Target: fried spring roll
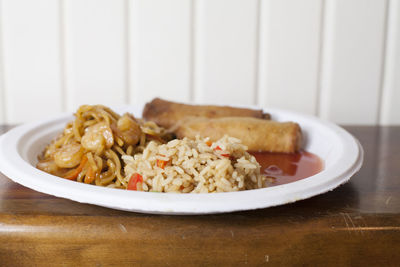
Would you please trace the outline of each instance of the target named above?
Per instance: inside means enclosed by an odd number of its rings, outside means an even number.
[[[279,122],[254,118],[238,117],[229,117],[209,119],[207,118],[192,117],[184,120],[175,126],[174,131],[178,138],[188,137],[189,138],[195,138],[197,134],[204,138],[209,137],[211,141],[215,141],[221,138],[225,135],[231,136],[239,139],[247,146],[250,151],[265,151],[274,152],[293,153],[297,151],[301,148],[302,135],[301,130],[298,124],[293,122]]]
[[[253,117],[263,119],[270,119],[269,114],[265,114],[262,110],[258,110],[243,108],[238,108],[226,106],[200,105],[192,105],[184,104],[163,100],[159,98],[155,98],[150,102],[146,104],[143,110],[142,116],[144,119],[153,121],[165,128],[169,128],[182,119],[189,116],[210,118],[229,117],[233,116],[238,117]]]

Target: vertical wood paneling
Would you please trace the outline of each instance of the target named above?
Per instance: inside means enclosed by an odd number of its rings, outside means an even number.
[[[387,41],[385,63],[385,73],[384,77],[381,107],[381,114],[380,123],[384,125],[396,124],[400,126],[400,1],[396,0],[389,1],[388,16],[388,24]]]
[[[186,101],[190,99],[191,59],[191,13],[192,3],[188,0],[134,0],[130,2],[130,24],[129,37],[130,43],[130,82],[131,88],[130,95],[131,103],[135,103],[147,101],[154,97],[158,96],[179,101]]]
[[[103,104],[107,105],[127,103],[126,94],[126,57],[125,53],[126,49],[125,28],[125,4],[124,0],[64,0],[65,18],[64,24],[65,36],[65,58],[66,62],[65,69],[66,72],[67,108],[74,111],[79,104]]]
[[[3,52],[3,29],[2,31],[3,25],[3,21],[0,16],[0,123],[0,124],[5,123],[5,109],[6,101],[4,91],[4,86],[3,67],[3,59],[4,61]],[[4,0],[0,0],[0,15],[2,14],[2,1]]]
[[[59,5],[58,1],[50,0],[3,0],[1,14],[3,36],[4,70],[4,86],[6,101],[6,107],[7,121],[13,123],[22,122],[37,119],[43,116],[56,112],[60,112],[62,105],[61,103],[59,41]]]
[[[0,54],[0,124],[6,123],[5,122],[5,108],[6,102],[3,85],[4,83],[3,78],[2,59],[2,55]],[[1,44],[0,46],[0,52],[1,54]],[[1,24],[0,26],[1,28]],[[0,41],[1,43],[1,39]]]
[[[316,113],[317,106],[319,63],[321,24],[322,1],[318,0],[297,1],[295,0],[272,0],[270,1],[262,1],[261,12],[260,43],[261,41],[260,50],[259,103],[268,107],[276,107],[314,114]]]
[[[158,96],[178,101],[194,100],[198,102],[225,104],[258,104],[315,114],[341,124],[400,124],[400,2],[396,0],[308,0],[304,1],[284,0],[67,0],[0,0],[0,122],[15,123],[37,119],[50,113],[62,112],[63,107],[73,110],[83,103],[99,103],[107,105],[144,102]],[[386,37],[386,18],[388,14]]]
[[[326,14],[324,34],[324,40],[321,83],[321,100],[320,113],[322,117],[343,124],[376,124],[378,120],[378,113],[380,94],[382,59],[384,44],[385,20],[386,0],[354,0],[350,1],[344,0],[327,0],[326,5]]]
[[[195,73],[194,77],[195,95],[195,100],[199,102],[208,102],[224,104],[251,104],[255,103],[256,70],[258,18],[258,0],[233,0],[228,2],[223,0],[200,0],[196,2],[195,27]]]

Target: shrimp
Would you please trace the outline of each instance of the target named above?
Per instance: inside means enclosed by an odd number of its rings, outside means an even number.
[[[83,136],[82,135],[81,143],[84,148],[97,154],[101,154],[105,148],[111,148],[114,143],[114,139],[112,131],[108,125],[108,124],[104,122],[100,122],[91,126],[87,128]]]
[[[62,147],[55,152],[53,158],[54,156],[54,162],[58,167],[63,168],[72,168],[78,165],[81,161],[82,156],[84,155],[83,150],[80,144],[76,143],[70,143],[72,144],[67,144]]]
[[[122,139],[122,141],[128,145],[133,145],[137,144],[140,139],[142,132],[142,131],[139,124],[137,123],[135,119],[131,114],[126,113],[118,119],[116,127],[114,125],[113,129],[118,137]]]
[[[36,167],[41,170],[46,172],[51,173],[53,174],[58,172],[60,168],[54,161],[53,159],[49,158],[48,159],[42,160],[38,162]]]

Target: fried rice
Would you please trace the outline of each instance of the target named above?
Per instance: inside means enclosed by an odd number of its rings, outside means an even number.
[[[161,192],[190,193],[200,193],[227,192],[261,188],[266,186],[265,178],[260,172],[260,166],[255,157],[249,154],[245,145],[241,144],[240,140],[229,136],[225,136],[212,144],[208,138],[203,139],[197,136],[195,140],[185,138],[181,140],[175,139],[165,144],[161,144],[151,141],[142,152],[131,156],[127,155],[121,156],[125,163],[125,179],[128,184],[135,177],[139,176],[140,180],[136,181],[135,188],[140,191]]]

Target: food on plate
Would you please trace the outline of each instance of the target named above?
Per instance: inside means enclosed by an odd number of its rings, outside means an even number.
[[[159,127],[153,122],[148,122],[135,118],[132,114],[126,113],[121,116],[105,106],[97,105],[84,105],[79,108],[75,114],[75,120],[67,124],[62,134],[50,143],[39,157],[37,168],[52,174],[68,179],[86,183],[112,187],[127,188],[127,182],[124,176],[121,155],[130,155],[142,152],[150,141],[163,143],[169,140],[169,135],[163,128]]]
[[[263,113],[261,109],[255,110],[257,109],[239,108],[226,106],[204,105],[192,105],[173,102],[164,100],[159,98],[155,98],[150,102],[145,105],[142,115],[144,119],[153,121],[160,126],[168,129],[169,128],[175,125],[175,123],[183,119],[188,116],[199,117],[214,118],[235,116],[238,117],[251,117],[263,119],[269,119],[271,115]]]
[[[39,157],[37,168],[63,178],[89,184],[140,191],[161,192],[194,193],[226,192],[262,188],[272,184],[270,180],[279,176],[293,176],[290,171],[296,172],[297,167],[285,168],[286,164],[276,163],[282,168],[276,167],[264,166],[264,161],[257,162],[257,157],[266,159],[267,155],[262,153],[284,153],[295,156],[301,147],[302,134],[299,125],[293,122],[278,122],[265,119],[266,115],[260,110],[212,106],[195,106],[176,103],[155,99],[144,107],[143,115],[146,120],[137,118],[128,113],[121,115],[102,105],[82,105],[75,114],[75,119],[67,124],[62,133],[47,146]]]
[[[226,136],[212,143],[207,137],[203,139],[198,137],[191,139],[185,138],[181,140],[177,139],[171,141],[166,144],[162,144],[154,142],[150,142],[142,153],[138,153],[133,156],[126,155],[122,156],[125,163],[126,183],[128,183],[128,189],[144,191],[169,192],[198,193],[225,192],[259,188],[265,187],[265,177],[260,174],[260,166],[254,157],[246,152],[246,147],[238,139]]]
[[[230,117],[216,118],[189,117],[177,123],[173,129],[178,138],[193,138],[197,135],[204,137],[209,137],[211,141],[215,141],[226,135],[240,139],[244,145],[246,145],[250,151],[263,151],[276,152],[293,153],[297,151],[301,148],[302,136],[300,127],[297,123],[289,122],[279,122],[247,117]]]

